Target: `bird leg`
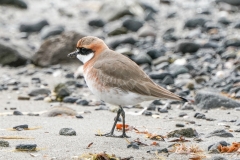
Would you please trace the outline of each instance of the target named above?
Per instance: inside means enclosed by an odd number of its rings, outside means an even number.
[[[110,132],[105,134],[95,134],[96,136],[100,136],[113,137],[118,137],[113,134],[118,120],[122,111],[122,108],[120,107],[117,112],[117,115],[112,128]]]
[[[111,133],[101,134],[95,134],[96,136],[100,136],[113,137],[120,138],[124,138],[124,137],[128,138],[130,137],[126,135],[125,126],[125,113],[122,107],[120,106],[118,107],[120,107],[117,113],[117,115],[112,128],[110,132]],[[120,113],[123,119],[123,131],[122,135],[118,136],[117,136],[113,134],[118,120],[120,116]]]

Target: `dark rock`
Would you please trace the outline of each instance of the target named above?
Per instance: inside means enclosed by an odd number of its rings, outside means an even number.
[[[170,71],[171,75],[174,75],[172,76],[176,77],[181,74],[188,73],[189,72],[188,68],[184,67],[186,66],[172,64],[169,68],[169,69],[171,72]]]
[[[209,146],[208,145],[208,149],[209,153],[217,154],[220,153],[218,149],[218,146],[222,144],[218,143],[220,142],[213,144]]]
[[[231,46],[236,47],[240,47],[240,39],[236,38],[228,38],[230,39],[226,39],[224,42],[224,46],[227,47]]]
[[[48,21],[46,20],[42,20],[38,21],[34,23],[24,23],[20,24],[19,29],[20,32],[39,32],[44,26],[49,25]]]
[[[185,103],[181,108],[181,110],[194,110],[194,108],[191,104],[187,103]]]
[[[155,105],[163,105],[163,103],[159,100],[154,100],[152,103]]]
[[[61,100],[65,97],[69,96],[71,93],[67,86],[65,84],[61,83],[59,84],[56,86],[55,85],[54,92],[56,93],[57,99],[59,98]]]
[[[63,102],[68,103],[74,103],[80,98],[75,97],[67,96],[69,97],[64,97]]]
[[[47,66],[55,64],[60,64],[58,63],[65,62],[72,63],[74,60],[69,61],[66,57],[67,53],[69,53],[76,49],[76,43],[79,39],[83,37],[84,36],[80,34],[72,31],[73,32],[66,32],[61,35],[53,37],[44,41],[40,47],[40,49],[34,54],[33,59],[32,58],[34,64],[40,66]],[[80,62],[77,60],[76,59],[75,62]]]
[[[77,112],[71,108],[62,106],[56,106],[52,108],[44,114],[48,117],[54,117],[60,115],[76,116],[77,114]]]
[[[176,124],[176,127],[185,127],[185,125],[183,124]]]
[[[218,19],[218,23],[225,24],[223,25],[228,25],[233,22],[230,21],[230,20],[225,17],[221,17]]]
[[[143,1],[139,1],[140,6],[146,11],[146,10],[150,11],[154,13],[157,13],[158,12],[158,8],[151,3],[148,3]]]
[[[143,25],[143,22],[137,19],[133,18],[128,18],[124,20],[122,26],[123,24],[123,28],[124,27],[131,31],[135,32],[139,30]]]
[[[165,55],[166,50],[163,48],[159,49],[161,50],[153,49],[151,49],[146,52],[152,59],[156,59],[157,58]]]
[[[16,67],[20,66],[25,65],[30,57],[28,51],[25,50],[19,46],[17,46],[13,44],[8,43],[8,44],[4,42],[0,42],[0,64],[4,66],[7,65],[14,67]]]
[[[233,134],[229,132],[224,131],[226,130],[218,129],[220,130],[216,130],[210,133],[206,136],[208,138],[213,136],[226,137],[233,137]]]
[[[27,9],[27,3],[25,1],[21,0],[1,0],[0,3],[1,6],[2,4],[5,5],[5,4],[8,5],[12,5],[18,7],[18,8]]]
[[[173,80],[172,76],[167,76],[163,79],[162,83],[166,85],[174,84],[174,78]]]
[[[196,103],[198,107],[202,109],[218,108],[222,107],[231,108],[239,107],[240,105],[240,103],[239,102],[232,99],[224,96],[218,93],[213,92],[209,91],[207,91],[201,90],[203,91],[198,91],[195,98],[195,105]]]
[[[76,101],[76,104],[84,106],[86,106],[90,103],[86,100],[84,100],[80,99]]]
[[[187,116],[187,113],[183,112],[180,112],[178,116],[181,117]]]
[[[76,136],[76,131],[71,128],[62,128],[59,132],[60,135],[69,136]]]
[[[154,111],[156,110],[156,105],[152,103],[148,106],[147,110]]]
[[[62,26],[47,26],[42,29],[40,34],[42,39],[45,39],[49,37],[61,34],[64,30],[64,27]]]
[[[212,29],[219,29],[220,27],[220,25],[213,22],[207,22],[204,24],[204,28],[207,30],[205,31],[208,31]]]
[[[21,151],[36,151],[36,149],[37,145],[35,144],[20,144],[16,146],[15,149]]]
[[[81,115],[76,115],[76,118],[81,119],[84,117]]]
[[[4,140],[0,140],[0,147],[9,147],[9,142]]]
[[[204,114],[200,113],[195,113],[194,117],[198,119],[206,119],[206,116]]]
[[[192,18],[186,21],[184,27],[187,28],[194,28],[199,26],[203,27],[208,20],[204,17],[196,17]]]
[[[23,130],[28,129],[28,126],[29,125],[26,124],[22,125],[15,126],[12,128],[19,131]]]
[[[27,94],[30,96],[35,96],[44,95],[48,95],[52,92],[48,89],[46,88],[37,88],[32,90]]]
[[[154,79],[158,79],[162,80],[167,76],[171,76],[173,75],[167,72],[157,73],[159,72],[152,72],[149,74],[150,78]]]
[[[124,35],[120,35],[108,38],[107,40],[106,38],[106,43],[110,48],[114,49],[120,45],[123,44],[130,44],[132,45],[136,43],[137,41],[135,37],[131,34],[128,34]]]
[[[188,41],[182,41],[178,43],[176,47],[176,51],[178,52],[187,53],[193,53],[198,51],[200,47],[200,45],[196,43]]]
[[[182,136],[191,138],[192,137],[196,136],[199,134],[196,132],[197,131],[191,128],[185,128],[187,129],[176,130],[169,133],[168,134],[167,136],[170,137],[178,137]]]
[[[99,27],[103,27],[105,25],[105,21],[103,19],[99,18],[96,18],[89,20],[88,25],[90,26]]]
[[[33,77],[31,80],[31,82],[32,84],[41,83],[41,79],[38,77]]]
[[[17,110],[13,112],[13,115],[23,115],[23,113],[19,111],[17,111]]]
[[[145,63],[150,64],[151,64],[152,59],[151,58],[148,54],[142,53],[140,53],[131,57],[132,60],[139,65],[142,64],[147,64]]]

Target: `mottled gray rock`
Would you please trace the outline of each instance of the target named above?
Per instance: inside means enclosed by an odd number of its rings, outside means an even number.
[[[198,91],[195,97],[195,104],[197,104],[197,108],[198,107],[202,109],[221,108],[219,107],[233,108],[238,107],[240,106],[240,102],[237,101],[230,98],[224,96],[218,93],[212,92],[213,91],[200,90],[202,91]]]
[[[239,47],[240,45],[240,39],[236,38],[229,38],[224,41],[224,46],[227,47],[231,46],[235,47]]]
[[[59,132],[60,135],[69,136],[76,136],[76,131],[71,128],[62,128]]]
[[[3,5],[1,4],[6,5],[12,5],[18,7],[18,8],[27,9],[27,7],[28,7],[26,2],[23,0],[0,0],[0,5]]]
[[[43,28],[40,33],[42,39],[45,39],[49,37],[61,34],[64,30],[64,27],[62,26],[47,26]]]
[[[44,19],[45,20],[41,20],[36,22],[28,23],[30,22],[26,23],[21,23],[19,27],[19,31],[22,32],[39,32],[44,26],[49,25],[48,21]]]
[[[4,140],[0,140],[0,147],[9,147],[9,142]]]
[[[13,129],[15,129],[19,131],[26,129],[28,129],[28,125],[26,124],[22,125],[14,126]]]
[[[211,160],[230,160],[222,156],[214,156],[214,158],[213,156]]]
[[[81,38],[83,37],[83,35],[76,32],[70,31],[72,32],[66,32],[61,35],[50,38],[44,41],[37,52],[34,55],[32,59],[34,64],[40,66],[47,66],[55,64],[60,64],[58,63],[64,62],[73,63],[74,61],[77,62],[77,60],[71,59],[73,60],[69,60],[67,57],[67,54],[75,50],[77,41]]]
[[[210,133],[206,136],[208,138],[213,136],[226,137],[233,137],[233,134],[224,130],[220,129],[218,130],[216,130]]]
[[[48,89],[46,88],[37,88],[32,90],[27,94],[30,96],[35,96],[44,95],[48,95],[52,92]]]
[[[7,65],[14,67],[16,67],[21,66],[26,64],[30,57],[30,53],[21,47],[10,43],[5,43],[7,42],[0,41],[0,64],[4,66]]]
[[[56,94],[57,100],[58,98],[62,100],[63,98],[68,96],[72,93],[71,92],[68,88],[67,85],[66,85],[62,83],[58,84],[57,84],[54,89],[54,91]]]
[[[36,144],[20,144],[16,146],[15,149],[21,151],[35,151],[37,146]]]
[[[163,79],[162,83],[166,85],[174,84],[174,78],[173,80],[172,76],[167,76]]]
[[[198,119],[206,119],[206,118],[205,114],[199,113],[195,113],[194,117]]]
[[[167,136],[170,137],[181,137],[179,136],[189,137],[189,138],[197,136],[199,134],[196,132],[197,131],[191,128],[185,128],[187,129],[176,130],[169,133],[168,134]]]

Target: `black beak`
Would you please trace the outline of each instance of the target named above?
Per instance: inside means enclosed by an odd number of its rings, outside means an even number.
[[[76,58],[77,54],[78,54],[78,50],[77,50],[73,52],[72,52],[67,55],[67,57],[72,58]]]

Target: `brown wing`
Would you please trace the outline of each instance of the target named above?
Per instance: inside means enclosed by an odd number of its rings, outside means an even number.
[[[128,58],[124,56],[113,51],[107,51],[100,55],[99,57],[93,66],[92,70],[93,69],[97,75],[99,82],[105,86],[111,87],[115,87],[127,92],[128,91],[129,91],[143,95],[156,97],[166,99],[182,100],[184,99],[167,90],[159,86],[151,80],[145,72],[135,63]]]

